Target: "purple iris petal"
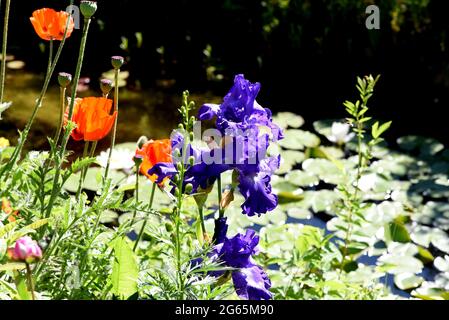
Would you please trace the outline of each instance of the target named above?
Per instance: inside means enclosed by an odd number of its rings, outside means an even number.
[[[232,272],[232,277],[234,285],[236,292],[240,298],[250,300],[267,300],[272,298],[272,293],[268,290],[271,286],[271,282],[267,275],[261,267],[256,265],[249,268],[245,268]]]
[[[219,110],[220,105],[207,103],[209,104],[205,104],[199,109],[198,114],[198,119],[202,121],[214,119],[213,118],[218,115],[217,114]]]
[[[177,172],[177,171],[173,163],[164,163],[160,162],[162,163],[158,163],[148,170],[148,174],[151,175],[156,175],[157,177],[156,183],[162,183],[162,181],[166,178],[172,178]]]

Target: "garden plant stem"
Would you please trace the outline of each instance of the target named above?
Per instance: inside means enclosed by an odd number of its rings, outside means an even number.
[[[217,179],[218,198],[219,214],[219,218],[223,218],[224,216],[224,211],[221,204],[222,202],[222,192],[221,179],[221,175],[219,175]]]
[[[92,19],[86,18],[84,24],[83,31],[78,58],[75,75],[73,81],[72,88],[72,92],[67,119],[72,119],[73,112],[77,89],[77,86],[79,82],[84,56],[85,49],[86,45],[88,32],[91,20]],[[65,130],[61,144],[60,154],[56,166],[56,170],[55,175],[53,180],[53,184],[52,191],[46,213],[45,217],[49,217],[55,200],[57,196],[60,189],[58,185],[61,171],[62,160],[64,156],[71,130]]]
[[[133,251],[136,251],[138,244],[142,237],[148,220],[146,216],[143,223],[133,248]],[[150,197],[149,207],[150,211],[152,208],[155,192],[157,184],[155,183],[153,183],[153,184]]]
[[[6,165],[1,169],[0,174],[0,179],[6,171],[7,175],[5,181],[9,178],[9,175],[12,169],[18,160],[28,136],[29,132],[37,114],[37,112],[42,105],[42,102],[45,96],[53,73],[55,69],[65,43],[67,36],[67,32],[69,24],[71,20],[71,14],[69,14],[68,17],[63,37],[60,43],[58,50],[52,63],[50,71],[45,78],[43,87],[37,100],[35,105],[31,116],[26,125],[24,130],[21,134],[18,145],[15,149],[10,159]],[[71,0],[71,5],[73,4],[73,0]]]
[[[30,292],[31,292],[32,300],[35,300],[34,284],[32,276],[32,272],[29,263],[26,262],[25,264],[26,266],[26,272],[27,280]]]
[[[3,103],[4,93],[4,89],[6,73],[6,62],[7,46],[8,28],[9,24],[10,4],[11,0],[6,0],[5,8],[4,21],[3,33],[2,50],[2,57],[0,75],[0,103]]]
[[[111,141],[111,146],[109,151],[107,164],[106,167],[104,177],[105,181],[108,177],[110,162],[115,144],[117,127],[118,119],[118,104],[119,94],[118,81],[120,70],[121,69],[116,69],[115,71],[114,102],[114,108],[113,112],[117,112],[117,114],[114,123],[112,136]]]

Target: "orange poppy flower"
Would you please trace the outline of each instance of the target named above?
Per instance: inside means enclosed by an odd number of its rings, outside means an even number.
[[[77,126],[71,133],[72,138],[77,141],[83,140],[86,141],[98,141],[105,137],[110,131],[117,116],[116,110],[112,115],[110,113],[113,101],[109,99],[101,97],[88,97],[86,98],[76,98],[74,106],[72,120]],[[65,117],[65,122],[67,122],[68,114],[68,110],[66,110]]]
[[[170,139],[165,139],[161,140],[151,140],[145,143],[141,149],[137,148],[136,152],[135,157],[143,160],[140,166],[140,172],[154,182],[157,179],[157,175],[149,175],[148,172],[152,167],[158,163],[165,162],[172,162],[172,158],[171,153],[172,152],[171,141]]]
[[[44,40],[57,40],[61,41],[63,38],[67,21],[68,13],[63,11],[58,12],[52,9],[48,8],[43,8],[33,12],[32,16],[30,19],[35,31],[38,35],[38,36]],[[66,37],[68,38],[71,34],[74,28],[74,22],[73,18],[70,18]]]
[[[10,201],[5,198],[2,198],[2,211],[6,214],[8,215],[8,221],[11,222],[17,221],[16,220],[17,215],[18,217],[18,211],[15,211],[12,209]]]

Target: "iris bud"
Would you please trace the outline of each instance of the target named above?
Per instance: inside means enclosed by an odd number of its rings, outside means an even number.
[[[185,186],[185,189],[186,193],[190,194],[193,190],[193,185],[189,183]]]

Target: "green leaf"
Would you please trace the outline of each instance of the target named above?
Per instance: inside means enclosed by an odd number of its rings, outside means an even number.
[[[112,293],[122,299],[127,299],[136,293],[137,291],[138,268],[133,250],[130,247],[127,241],[124,237],[122,237],[115,240],[114,245],[114,260],[112,272]]]
[[[385,227],[385,239],[388,241],[392,241],[402,243],[406,243],[411,241],[410,235],[404,224],[403,224],[399,222],[395,221],[390,223]]]
[[[26,267],[25,263],[15,262],[10,262],[12,263],[8,263],[1,265],[0,266],[0,271],[8,271],[21,270],[26,268]]]
[[[3,227],[0,228],[0,237],[2,237],[9,232],[13,230],[16,225],[20,222],[20,220],[16,220],[16,221],[8,223],[8,224]]]

